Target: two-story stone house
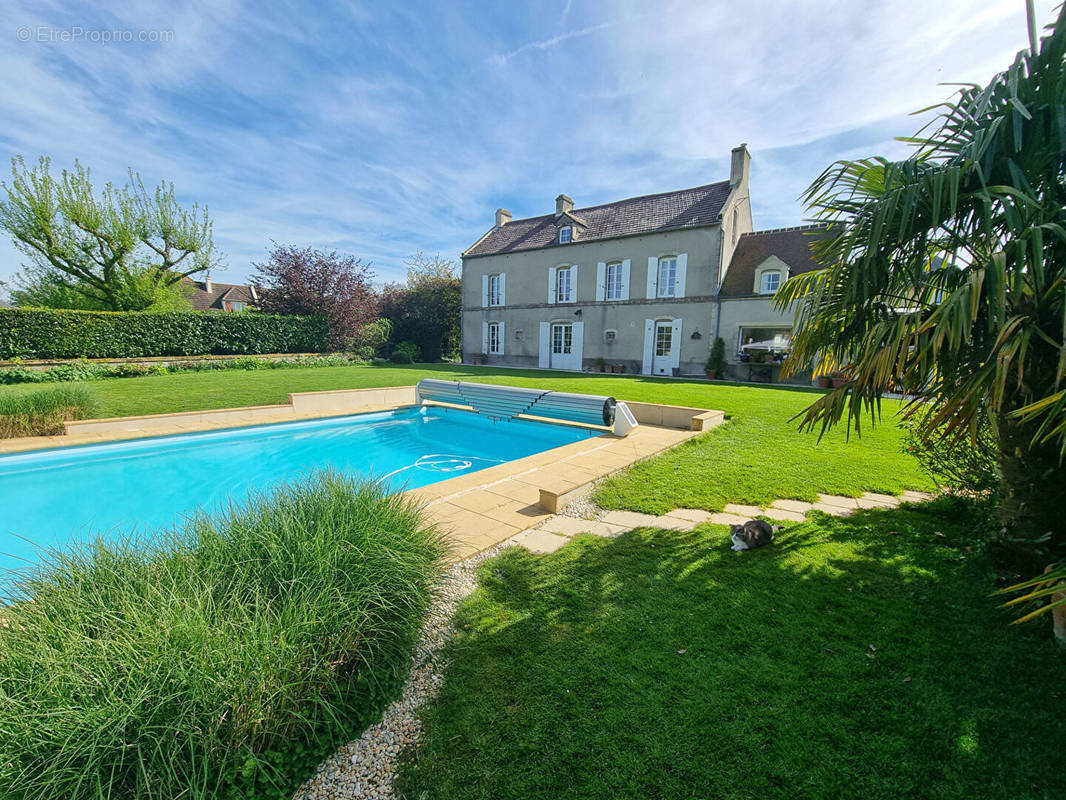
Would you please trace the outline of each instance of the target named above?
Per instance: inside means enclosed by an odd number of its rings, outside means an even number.
[[[626,371],[654,375],[701,374],[714,336],[723,335],[729,352],[739,333],[721,330],[723,297],[719,294],[735,251],[753,231],[749,191],[750,155],[743,144],[732,151],[730,180],[683,190],[643,196],[587,208],[576,208],[567,195],[557,197],[555,213],[516,221],[507,210],[498,209],[494,226],[463,254],[463,361],[485,354],[491,364],[577,370],[592,368],[601,359],[611,365],[625,364]],[[768,267],[751,272],[769,287],[773,270]],[[784,261],[776,277],[782,283],[793,271]]]

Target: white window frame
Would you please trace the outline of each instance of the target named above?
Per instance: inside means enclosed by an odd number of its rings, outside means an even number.
[[[551,325],[551,336],[549,346],[552,355],[573,355],[574,324],[570,322],[553,322]]]
[[[487,353],[493,355],[498,355],[502,354],[502,343],[501,339],[502,335],[501,326],[500,322],[490,322],[488,325],[488,342]]]
[[[623,265],[621,261],[614,261],[606,263],[605,276],[605,299],[609,301],[615,301],[624,299],[624,280]],[[612,273],[616,277],[612,282]]]
[[[246,303],[242,301],[227,301],[229,306],[229,310],[233,312],[238,312],[246,310]]]
[[[502,305],[501,298],[501,274],[489,274],[487,306],[498,306]]]
[[[656,280],[656,296],[659,298],[672,298],[677,296],[678,260],[677,256],[661,256],[658,260]],[[669,264],[671,268],[666,281],[664,281],[664,269]],[[669,287],[669,292],[665,291]]]
[[[767,269],[760,273],[759,280],[759,294],[766,295],[773,295],[780,288],[782,275],[781,270],[775,269]],[[771,289],[767,287],[767,279],[773,276],[776,278],[776,285]]]
[[[571,243],[573,239],[572,232],[572,226],[566,225],[568,226],[561,226],[558,231],[558,242],[561,244]]]
[[[555,294],[556,302],[561,303],[567,303],[574,302],[574,275],[572,266],[561,266],[556,269],[555,276],[555,285],[556,289]],[[567,291],[565,294],[561,291],[565,277]]]

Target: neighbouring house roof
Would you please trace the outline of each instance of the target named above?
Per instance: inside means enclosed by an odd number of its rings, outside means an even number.
[[[566,213],[582,226],[577,243],[613,238],[628,235],[653,233],[676,229],[719,224],[722,208],[732,188],[728,180],[694,188],[630,198],[602,205],[578,209]],[[464,253],[464,257],[492,255],[554,246],[566,248],[571,244],[557,245],[557,219],[555,213],[541,216],[514,220],[491,230]]]
[[[226,310],[226,302],[240,302],[252,307],[257,304],[257,300],[253,295],[251,286],[246,285],[228,284],[211,281],[211,292],[207,292],[206,281],[187,280],[193,287],[193,293],[189,298],[195,310]]]
[[[721,288],[721,296],[746,296],[755,295],[755,273],[757,268],[769,258],[775,256],[788,266],[788,277],[821,268],[819,264],[814,260],[810,245],[828,235],[824,225],[808,225],[796,227],[746,233],[739,238]]]

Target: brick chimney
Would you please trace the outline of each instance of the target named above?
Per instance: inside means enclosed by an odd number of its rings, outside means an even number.
[[[746,186],[748,182],[750,171],[751,156],[746,147],[746,142],[734,148],[731,153],[730,185],[734,187],[741,185]]]
[[[509,223],[512,219],[512,215],[509,210],[502,208],[498,208],[495,213],[495,227],[499,228]]]
[[[574,201],[568,196],[564,194],[560,194],[556,199],[556,207],[555,216],[558,217],[565,213],[573,211],[574,205]]]

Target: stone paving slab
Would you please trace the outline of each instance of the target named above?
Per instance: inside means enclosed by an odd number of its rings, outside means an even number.
[[[779,499],[772,502],[769,508],[793,512],[801,514],[805,513],[813,508],[813,504],[808,502],[789,499]]]
[[[570,541],[569,537],[553,533],[540,529],[531,529],[520,532],[509,540],[515,544],[526,548],[534,553],[549,553],[554,552],[562,547]]]
[[[757,506],[742,504],[735,504],[731,503],[725,505],[723,509],[724,513],[732,514],[752,518],[764,513],[763,509]]]
[[[806,514],[781,508],[771,506],[761,511],[761,515],[779,522],[802,522],[806,521]]]
[[[695,509],[679,508],[667,513],[670,516],[682,519],[689,520],[696,523],[700,523],[708,521],[712,513],[702,509]]]
[[[819,503],[854,510],[859,508],[856,498],[818,493]]]
[[[749,517],[723,512],[716,512],[710,516],[708,521],[714,524],[723,525],[742,524],[750,519]]]
[[[856,509],[832,504],[819,502],[813,505],[813,509],[834,516],[843,517],[852,516]]]
[[[612,510],[605,513],[601,519],[606,523],[627,526],[630,528],[643,527],[658,527],[659,517],[647,514],[637,512]]]

